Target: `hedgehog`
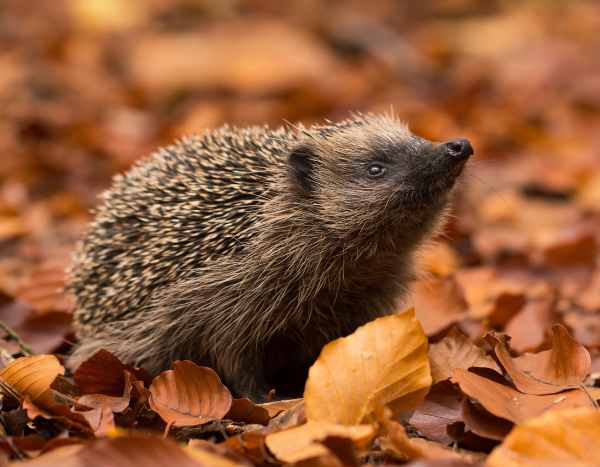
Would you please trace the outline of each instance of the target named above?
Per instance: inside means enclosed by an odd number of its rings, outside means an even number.
[[[264,127],[238,128],[227,126],[183,139],[136,163],[125,175],[116,175],[111,188],[104,193],[87,233],[74,254],[69,286],[76,299],[74,322],[79,343],[70,361],[73,366],[104,348],[126,363],[142,367],[154,374],[169,368],[173,361],[187,359],[213,368],[236,395],[264,401],[267,396],[291,397],[301,394],[308,369],[327,342],[350,333],[370,320],[394,312],[414,274],[413,260],[417,248],[440,227],[456,182],[473,150],[466,138],[436,144],[413,134],[404,123],[392,115],[356,114],[346,120],[309,126],[287,124],[277,130]]]

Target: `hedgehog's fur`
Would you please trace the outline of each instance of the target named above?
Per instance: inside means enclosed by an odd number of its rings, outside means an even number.
[[[105,193],[87,236],[76,252],[69,285],[77,298],[76,329],[81,342],[72,359],[77,363],[101,348],[108,349],[125,362],[142,366],[154,373],[168,368],[174,359],[189,359],[212,366],[236,393],[262,399],[274,384],[280,395],[297,393],[302,387],[307,368],[327,341],[353,331],[358,325],[392,311],[410,276],[413,251],[435,226],[447,202],[447,196],[461,167],[441,162],[440,147],[411,134],[403,123],[390,116],[357,115],[346,121],[311,127],[261,128],[238,129],[226,127],[178,142],[141,161],[125,175],[116,176],[112,188]],[[390,166],[389,174],[377,181],[367,177],[367,166],[374,159]]]

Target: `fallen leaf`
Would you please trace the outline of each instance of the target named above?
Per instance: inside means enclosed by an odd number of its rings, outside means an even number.
[[[53,262],[48,262],[41,265],[29,273],[29,275],[19,286],[15,293],[15,297],[30,305],[37,314],[42,314],[50,312],[61,312],[69,314],[72,312],[74,305],[73,297],[65,292],[66,273],[66,269],[70,261],[69,259],[60,259]]]
[[[573,330],[575,337],[577,341],[589,347],[600,347],[600,328],[599,311],[591,313],[585,313],[576,311],[567,313],[564,317],[564,323]]]
[[[514,428],[501,445],[494,449],[486,461],[486,467],[542,467],[550,465],[576,467],[598,466],[600,457],[600,411],[592,408],[578,408],[574,409],[547,412],[537,417],[526,420]]]
[[[172,370],[165,371],[155,377],[149,389],[150,393],[149,403],[152,409],[157,412],[168,425],[183,426],[195,425],[222,418],[231,408],[232,400],[231,393],[221,382],[219,377],[211,368],[201,367],[190,361],[175,361]]]
[[[56,404],[50,387],[57,375],[64,375],[65,369],[54,355],[36,355],[16,359],[13,363],[0,371],[0,378],[22,396],[28,396],[35,404],[45,408],[51,408]]]
[[[73,377],[82,395],[89,394],[103,394],[117,397],[122,394],[125,382],[125,378],[124,371],[126,367],[116,357],[106,350],[101,349],[86,360],[77,368],[73,375]]]
[[[542,251],[543,262],[552,267],[569,266],[581,264],[594,264],[597,252],[597,244],[595,236],[593,232],[588,232],[577,229],[570,229],[562,232],[545,245]]]
[[[545,385],[549,391],[554,387],[554,392],[564,389],[580,386],[590,372],[591,364],[591,358],[587,349],[572,338],[564,326],[557,324],[552,327],[552,349],[537,353],[530,353],[514,359],[514,365],[509,362],[510,357],[507,350],[501,351],[503,355],[502,363],[510,374],[519,390],[533,394],[544,394],[549,392],[528,392],[535,391],[535,385],[539,391],[543,389],[540,385]],[[509,367],[514,368],[512,374],[506,366],[505,361]],[[500,360],[500,355],[496,354]]]
[[[224,418],[239,422],[248,423],[252,423],[266,425],[271,417],[269,412],[264,408],[247,398],[232,399],[231,408]]]
[[[512,423],[505,419],[495,416],[486,410],[478,403],[465,398],[462,403],[461,412],[461,416],[464,421],[466,428],[477,435],[486,438],[499,441],[503,440],[513,427]]]
[[[123,393],[120,397],[110,396],[103,394],[87,394],[82,396],[77,399],[77,404],[92,410],[76,410],[76,413],[80,414],[88,423],[97,436],[102,436],[108,434],[114,427],[114,417],[113,413],[120,413],[129,407],[130,398],[133,385],[133,377],[131,373],[127,371],[125,373],[125,381],[123,387]]]
[[[280,414],[281,412],[289,410],[303,403],[303,398],[297,398],[293,399],[288,399],[258,404],[256,405],[266,410],[271,418],[272,418]]]
[[[420,434],[431,440],[446,444],[451,444],[454,440],[448,433],[447,429],[449,425],[462,422],[461,406],[464,397],[455,385],[447,381],[443,381],[432,386],[423,403],[418,406],[413,413],[408,421],[413,426],[418,430]]]
[[[62,467],[129,467],[138,465],[148,467],[170,467],[174,465],[181,467],[202,467],[206,465],[228,467],[235,464],[221,464],[215,463],[215,457],[210,458],[211,463],[207,464],[195,459],[193,455],[173,441],[156,436],[131,435],[112,438],[104,438],[85,445],[68,446],[58,448],[49,453],[32,460],[16,464],[20,466],[31,467],[54,467],[58,464]]]
[[[423,398],[432,382],[427,354],[427,340],[419,323],[416,319],[414,308],[402,313],[379,318],[360,327],[352,334],[329,343],[323,348],[319,357],[310,369],[304,395],[307,420],[352,425],[362,422],[370,416],[378,405],[394,402],[396,409],[410,410]]]
[[[557,318],[555,310],[556,302],[556,295],[553,291],[549,290],[547,296],[533,299],[529,299],[521,311],[506,324],[505,330],[507,334],[511,336],[511,348],[519,352],[530,351],[534,350],[541,346],[546,340],[546,331],[556,322]]]
[[[185,449],[186,454],[199,463],[202,467],[206,466],[215,467],[251,467],[254,465],[238,453],[227,448],[223,445],[216,445],[205,440],[193,439]]]
[[[439,342],[431,345],[429,351],[429,355],[433,384],[445,380],[450,379],[455,368],[486,367],[500,372],[500,369],[493,358],[487,354],[485,350],[477,346],[462,333],[456,329],[452,329],[448,335]]]
[[[449,326],[466,318],[468,306],[463,296],[462,290],[458,285],[453,277],[446,277],[444,278],[429,278],[415,283],[412,288],[411,293],[412,300],[415,308],[417,318],[421,323],[427,335],[434,335],[445,329]]]
[[[266,434],[261,431],[254,431],[244,432],[236,436],[233,436],[226,439],[223,444],[228,448],[239,453],[250,460],[257,465],[270,464],[276,462],[272,455],[267,450],[265,443]]]
[[[596,388],[577,389],[549,395],[539,395],[523,394],[508,386],[492,381],[492,380],[462,369],[456,369],[452,377],[459,385],[461,389],[465,394],[481,403],[488,411],[497,416],[511,421],[515,423],[519,423],[548,411],[553,410],[580,407],[592,407],[593,403],[589,398],[600,399],[600,389]]]
[[[291,463],[316,457],[327,455],[329,450],[321,443],[325,438],[333,436],[351,439],[358,450],[363,449],[370,444],[376,433],[375,427],[371,425],[341,425],[324,422],[309,422],[303,425],[286,430],[268,434],[266,438],[266,445],[279,461]]]
[[[181,32],[177,35],[167,34],[146,34],[138,36],[125,61],[131,78],[150,95],[158,96],[184,89],[226,88],[243,93],[271,93],[310,84],[317,89],[323,87],[337,94],[340,88],[335,89],[329,77],[341,71],[342,66],[328,50],[310,34],[279,21],[261,20],[233,21],[191,32]],[[291,58],[289,52],[292,47],[296,52]],[[196,57],[193,64],[188,60],[190,56]],[[237,60],[228,60],[233,55],[237,56]]]
[[[398,422],[387,419],[388,420],[381,420],[387,435],[380,438],[380,443],[384,451],[391,454],[395,457],[402,460],[423,459],[443,459],[470,460],[457,452],[442,445],[420,438],[409,438],[403,426]]]

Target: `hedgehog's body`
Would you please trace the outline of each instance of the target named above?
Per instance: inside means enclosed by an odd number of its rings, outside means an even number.
[[[446,196],[471,149],[448,164],[448,145],[434,145],[414,136],[400,123],[388,117],[358,117],[341,123],[306,129],[223,129],[165,148],[117,179],[106,195],[87,236],[77,252],[70,285],[77,298],[76,326],[81,342],[74,359],[79,360],[104,347],[128,363],[137,364],[155,372],[168,368],[174,359],[189,359],[214,367],[237,393],[262,398],[273,384],[281,395],[298,393],[307,369],[325,343],[382,314],[391,312],[411,273],[411,258],[415,248],[432,229],[446,203]],[[373,165],[390,172],[387,180]],[[409,181],[418,173],[418,184]]]

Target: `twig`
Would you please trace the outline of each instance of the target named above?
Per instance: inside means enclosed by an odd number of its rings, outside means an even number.
[[[33,355],[34,353],[33,349],[21,339],[21,337],[11,328],[2,321],[0,321],[0,328],[4,330],[9,337],[16,342],[19,347],[20,351],[26,356]]]

